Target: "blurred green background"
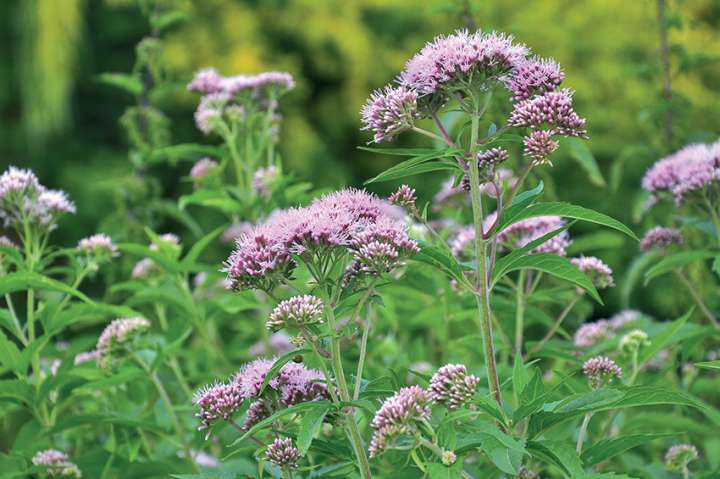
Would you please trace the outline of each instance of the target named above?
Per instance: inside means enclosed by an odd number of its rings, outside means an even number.
[[[392,164],[393,158],[356,149],[370,138],[359,130],[359,111],[371,91],[391,81],[407,59],[432,37],[462,27],[502,30],[528,44],[538,55],[555,57],[566,70],[566,85],[576,90],[576,110],[589,121],[590,147],[602,173],[592,178],[561,150],[554,159],[555,166],[545,171],[546,198],[572,201],[615,216],[642,234],[651,224],[669,224],[670,209],[654,211],[652,217],[640,218],[640,177],[653,161],[688,142],[714,140],[720,130],[720,0],[667,0],[665,21],[658,20],[658,0],[507,0],[463,1],[441,0],[159,0],[181,10],[183,20],[160,34],[157,62],[163,82],[150,99],[170,120],[171,143],[213,142],[195,129],[192,114],[199,98],[183,87],[197,69],[214,65],[222,74],[254,73],[270,69],[291,71],[298,87],[282,101],[284,121],[280,149],[286,169],[319,186],[357,185]],[[128,73],[137,68],[138,44],[153,30],[135,0],[5,0],[0,3],[2,62],[0,66],[0,164],[33,168],[45,185],[67,190],[78,205],[78,215],[64,222],[55,239],[68,245],[97,230],[115,206],[114,200],[124,179],[132,175],[128,139],[118,120],[138,99],[97,79],[106,72]],[[677,314],[690,303],[672,293],[670,280],[633,293],[630,304],[662,316]],[[190,190],[190,184],[178,180],[188,172],[189,162],[152,168],[161,195],[172,198]],[[638,246],[622,240],[593,251],[615,269],[620,285]],[[672,99],[663,96],[659,25],[664,24],[669,35]],[[415,179],[421,198],[428,201],[444,177],[432,174]],[[597,315],[621,307],[620,287]],[[673,116],[672,138],[663,135],[666,111]],[[398,140],[405,147],[424,140],[411,137]],[[386,193],[396,185],[383,183],[374,191]],[[140,5],[150,9],[155,2],[140,0]]]

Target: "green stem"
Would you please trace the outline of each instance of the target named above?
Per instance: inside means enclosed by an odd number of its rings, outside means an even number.
[[[336,395],[335,389],[333,385],[332,377],[329,372],[325,363],[325,360],[319,351],[318,347],[314,340],[304,328],[300,328],[300,332],[306,343],[310,344],[314,354],[325,377],[328,391],[331,397],[331,401],[335,404],[339,404],[339,401]]]
[[[489,293],[487,271],[487,260],[485,252],[485,243],[483,239],[483,214],[480,189],[479,188],[479,173],[478,164],[475,158],[479,124],[479,118],[478,114],[473,114],[472,119],[469,170],[470,174],[471,196],[475,234],[475,255],[477,260],[475,297],[478,305],[480,330],[482,335],[486,369],[490,391],[497,402],[501,405],[501,394],[496,364],[492,328],[492,319],[489,298]],[[477,112],[477,99],[475,106]]]
[[[450,146],[455,146],[450,142],[449,144],[446,139],[441,136],[427,130],[425,130],[421,128],[413,126],[411,129],[416,132],[423,135],[440,142],[448,144]]]
[[[360,353],[357,366],[354,390],[353,393],[353,400],[357,400],[359,397],[362,381],[362,377],[367,350],[367,345],[371,323],[372,321],[371,308],[368,306],[368,313],[363,325],[363,331],[360,348]],[[351,321],[357,317],[362,309],[372,295],[377,278],[374,278],[368,286],[365,294],[358,304],[355,311],[352,316]]]
[[[592,413],[586,413],[583,419],[579,433],[577,442],[576,447],[576,451],[579,455],[582,451],[583,445],[589,424],[592,417]]]
[[[676,276],[685,287],[702,313],[716,329],[720,329],[720,325],[717,320],[707,306],[706,306],[701,297],[693,285],[679,267],[673,270],[673,271]]]
[[[184,450],[187,461],[191,464],[196,472],[200,472],[197,467],[192,457],[192,452],[188,443],[181,423],[178,418],[171,400],[162,382],[157,375],[157,373],[150,368],[141,357],[134,352],[131,352],[131,356],[135,361],[145,372],[151,380],[163,402],[164,402],[169,413],[172,424]]]
[[[525,279],[525,271],[520,269],[516,291],[516,307],[515,342],[515,353],[516,357],[521,357],[523,344],[524,322],[525,296],[524,297]]]
[[[337,333],[336,324],[334,313],[334,302],[330,300],[331,294],[326,294],[325,310],[330,330],[331,348],[331,362],[334,375],[337,383],[339,396],[342,402],[349,403],[351,402],[348,386],[345,378],[341,355],[339,338]],[[352,413],[345,416],[345,424],[347,428],[347,432],[355,453],[362,478],[367,479],[372,477],[368,460],[354,415]]]
[[[544,345],[551,339],[559,329],[562,324],[570,312],[577,303],[582,296],[583,295],[578,294],[562,311],[550,329],[542,339],[528,352],[528,356],[533,354],[541,350]]]

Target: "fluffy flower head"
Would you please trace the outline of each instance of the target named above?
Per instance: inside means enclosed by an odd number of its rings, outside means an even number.
[[[311,295],[294,296],[287,300],[282,301],[270,314],[266,326],[271,330],[276,331],[288,325],[292,325],[296,326],[301,325],[310,324],[322,321],[323,307],[323,303],[321,299]]]
[[[599,259],[599,258],[591,256],[582,256],[580,257],[571,259],[572,264],[576,266],[581,271],[590,277],[594,285],[598,288],[602,289],[614,286],[613,273],[609,266]]]
[[[81,239],[79,242],[77,248],[89,255],[106,256],[120,256],[117,248],[110,237],[104,234],[100,233]]]
[[[297,467],[297,462],[300,456],[299,450],[294,446],[292,440],[286,437],[276,438],[266,449],[266,459],[280,467],[286,467],[293,468]]]
[[[430,408],[431,399],[427,391],[416,385],[400,389],[394,396],[385,400],[373,419],[371,425],[374,431],[369,448],[369,453],[371,457],[378,455],[389,446],[388,442],[398,435],[407,433],[413,430],[415,421],[429,418],[431,413]]]
[[[612,360],[603,356],[598,356],[587,360],[583,365],[582,369],[592,388],[597,389],[601,388],[615,380],[619,380],[622,376],[622,371],[618,365]]]
[[[656,248],[662,250],[666,250],[674,244],[681,244],[684,240],[682,232],[676,229],[657,226],[648,231],[641,240],[640,247],[641,251],[646,252]]]
[[[374,91],[360,112],[363,124],[363,129],[372,131],[374,135],[373,142],[379,143],[385,140],[390,140],[398,134],[411,128],[414,122],[418,118],[417,103],[417,93],[413,90],[402,86],[398,87],[387,86],[383,89]]]
[[[33,465],[44,468],[44,473],[51,477],[71,477],[78,478],[82,477],[81,472],[75,463],[70,462],[69,457],[63,452],[53,449],[49,449],[38,452],[32,458]]]
[[[432,376],[428,389],[431,400],[436,403],[446,405],[451,411],[467,405],[472,398],[476,391],[480,381],[476,376],[467,374],[466,366],[459,364],[449,364],[442,367]]]

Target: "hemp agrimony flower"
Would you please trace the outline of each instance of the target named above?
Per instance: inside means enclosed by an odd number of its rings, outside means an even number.
[[[634,329],[626,334],[621,338],[618,346],[621,351],[627,354],[634,354],[642,347],[651,345],[648,334],[639,329]]]
[[[292,439],[286,437],[276,438],[266,449],[266,459],[280,467],[287,467],[292,469],[297,467],[297,461],[299,460],[300,456],[299,450],[293,445]]]
[[[599,389],[606,386],[615,380],[619,380],[622,376],[622,369],[612,360],[603,356],[598,356],[587,360],[583,365],[582,369],[590,385],[594,389]]]
[[[417,92],[402,86],[398,87],[387,86],[383,89],[373,92],[361,112],[364,129],[371,130],[374,134],[373,142],[377,143],[394,138],[398,134],[412,128],[415,120],[419,117],[417,109]]]
[[[267,328],[273,331],[276,331],[288,325],[299,326],[316,323],[322,321],[323,307],[323,303],[321,299],[311,295],[305,295],[301,296],[296,296],[281,302],[270,314],[266,324]]]
[[[385,400],[370,424],[374,431],[369,448],[369,457],[374,457],[393,445],[389,443],[399,435],[409,434],[415,430],[417,421],[429,420],[431,412],[430,407],[431,401],[429,393],[417,385],[400,389],[394,396]]]
[[[658,249],[662,251],[666,250],[675,244],[682,244],[683,240],[683,235],[681,231],[676,229],[657,226],[651,229],[645,234],[640,243],[640,247],[641,251],[646,252],[654,249]]]
[[[120,255],[115,244],[113,242],[111,238],[104,234],[100,233],[81,239],[79,242],[77,248],[83,252],[90,256],[102,258],[115,257]]]
[[[689,463],[697,459],[699,456],[698,450],[695,446],[688,444],[678,444],[669,448],[664,457],[666,468],[671,471],[677,471],[679,472],[686,471]]]
[[[42,475],[52,477],[66,477],[81,478],[82,474],[78,466],[71,462],[66,454],[53,448],[38,452],[32,458],[32,464],[43,469]]]
[[[205,157],[197,161],[193,166],[190,171],[189,176],[193,179],[194,187],[199,188],[202,184],[205,178],[212,174],[218,167],[219,165],[217,162],[209,158]]]
[[[576,332],[574,336],[574,346],[581,348],[589,348],[614,335],[614,329],[610,323],[606,320],[599,320],[594,322],[582,325]]]
[[[139,334],[149,329],[150,323],[145,318],[139,317],[134,317],[130,318],[121,318],[113,320],[103,331],[99,337],[96,346],[99,365],[104,367],[110,359],[114,349],[129,342]]]
[[[454,410],[465,406],[470,402],[476,391],[480,381],[476,376],[467,374],[467,370],[465,366],[460,364],[449,364],[442,367],[432,376],[428,389],[431,400],[436,403],[446,405],[449,410]]]
[[[597,288],[602,289],[614,286],[614,281],[612,271],[609,266],[596,257],[590,256],[581,256],[580,258],[571,258],[571,263],[577,267],[581,271],[590,277],[593,283]]]
[[[217,383],[204,387],[197,392],[193,398],[193,403],[199,408],[199,412],[195,414],[202,421],[197,430],[209,430],[206,434],[205,439],[209,437],[210,433],[209,429],[213,423],[219,420],[230,420],[242,403],[243,399],[239,387],[233,382],[228,383]]]

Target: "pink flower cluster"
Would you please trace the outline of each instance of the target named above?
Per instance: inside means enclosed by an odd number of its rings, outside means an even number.
[[[195,91],[205,94],[221,93],[226,93],[230,95],[235,95],[241,92],[247,92],[256,93],[261,90],[267,88],[274,88],[280,91],[287,91],[293,89],[295,85],[294,79],[289,73],[273,71],[261,73],[256,75],[239,75],[227,77],[223,77],[214,68],[209,68],[198,71],[193,79],[187,86],[188,90]]]
[[[197,161],[193,166],[190,171],[189,176],[194,180],[194,184],[195,188],[199,188],[202,184],[203,179],[209,175],[219,166],[217,162],[209,158],[205,157]]]
[[[447,364],[439,369],[432,377],[427,390],[415,385],[401,389],[393,396],[385,400],[371,422],[371,426],[374,430],[369,449],[370,457],[374,457],[392,446],[391,441],[398,436],[405,434],[411,434],[416,431],[417,423],[428,420],[431,415],[431,405],[436,404],[442,404],[450,410],[454,410],[465,406],[469,403],[475,393],[480,380],[473,375],[469,375],[465,366],[460,364]]]
[[[432,401],[439,404],[445,404],[449,410],[454,410],[465,406],[472,398],[476,391],[480,381],[476,376],[468,374],[465,366],[460,364],[448,364],[439,369],[431,378],[428,390]]]
[[[18,228],[27,220],[31,226],[37,227],[45,231],[51,231],[56,225],[57,219],[64,214],[77,212],[74,203],[70,200],[65,192],[58,190],[50,190],[41,185],[33,172],[29,170],[10,166],[0,177],[0,217],[6,227]]]
[[[675,153],[658,161],[647,171],[642,180],[642,187],[651,194],[653,199],[659,195],[665,193],[672,195],[677,205],[683,203],[688,195],[706,188],[712,185],[718,186],[720,182],[720,140],[712,144],[694,144],[688,145]]]
[[[34,455],[32,459],[33,465],[43,468],[43,472],[49,476],[56,477],[54,476],[81,478],[82,474],[77,465],[71,462],[66,453],[53,449],[48,449],[39,452]]]
[[[416,243],[408,238],[406,226],[397,219],[392,206],[372,195],[360,190],[346,189],[317,198],[308,206],[276,212],[264,223],[256,227],[252,233],[240,237],[237,241],[235,250],[225,263],[225,271],[232,286],[235,290],[253,288],[268,290],[294,267],[290,255],[299,255],[302,261],[314,262],[318,255],[329,254],[338,248],[357,253],[365,245],[375,242],[383,242],[394,248],[398,255],[410,253],[417,249]]]
[[[621,311],[613,316],[609,320],[601,319],[594,322],[583,324],[576,332],[574,336],[574,345],[579,348],[589,348],[598,344],[603,340],[611,338],[620,330],[625,328],[640,319],[641,313],[635,310],[626,309]]]
[[[414,423],[419,420],[429,420],[431,413],[430,406],[431,402],[430,394],[419,386],[415,385],[401,389],[393,396],[385,400],[370,424],[374,431],[369,447],[369,456],[373,457],[381,453],[389,446],[388,442],[399,435],[409,433],[415,429]]]
[[[113,320],[103,331],[98,339],[95,350],[98,359],[99,365],[104,366],[104,363],[108,360],[112,350],[118,346],[128,342],[138,334],[149,329],[150,325],[149,321],[141,317],[133,317],[131,318],[121,318]]]
[[[82,239],[79,241],[77,249],[89,255],[98,256],[120,256],[116,246],[110,237],[104,234],[100,233]]]
[[[285,437],[281,438],[276,438],[266,449],[266,459],[280,467],[287,468],[293,468],[297,467],[297,462],[300,456],[299,450],[293,445],[292,439]]]
[[[289,325],[294,326],[301,326],[307,324],[317,323],[322,321],[323,307],[323,303],[321,299],[311,295],[303,295],[294,297],[283,301],[273,309],[268,318],[266,325],[269,330],[276,331]]]
[[[571,259],[572,264],[576,266],[581,271],[590,277],[594,285],[598,288],[602,289],[614,286],[614,282],[612,269],[599,258],[591,256],[579,256],[581,257]]]
[[[583,365],[583,372],[593,389],[598,389],[605,386],[613,381],[622,377],[622,369],[612,360],[603,356],[599,356],[588,359]]]
[[[243,428],[248,429],[258,422],[271,414],[274,402],[266,400],[261,393],[262,386],[268,373],[275,362],[274,359],[258,359],[242,366],[229,382],[223,383],[216,383],[199,390],[193,401],[200,411],[195,415],[201,419],[200,430],[208,429],[217,419],[230,420],[245,399],[251,401]],[[303,364],[289,363],[284,365],[268,383],[268,387],[276,392],[281,405],[289,406],[303,402],[328,398],[328,391],[322,373],[313,369],[307,369]]]
[[[552,91],[520,102],[515,105],[508,122],[510,126],[535,128],[550,127],[547,131],[554,135],[585,137],[587,133],[585,127],[586,121],[578,116],[572,108],[572,92],[568,89],[557,91]]]
[[[452,87],[456,82],[467,81],[475,73],[480,77],[501,77],[509,73],[524,61],[528,53],[527,46],[514,43],[512,37],[497,32],[484,33],[480,31],[469,33],[464,29],[450,35],[437,37],[406,63],[404,71],[399,76],[400,84],[424,95],[436,93],[442,89]]]
[[[565,76],[559,64],[555,61],[551,59],[544,59],[537,57],[526,58],[516,64],[512,73],[506,80],[507,87],[513,94],[513,99],[516,101],[526,100],[536,94],[542,94],[555,91],[563,81]]]
[[[664,457],[666,468],[673,471],[677,471],[681,472],[686,469],[688,463],[698,458],[699,454],[697,449],[695,446],[688,444],[676,444],[669,448]]]
[[[676,229],[657,226],[651,229],[645,234],[640,243],[640,247],[641,251],[646,252],[655,249],[666,250],[674,244],[682,244],[684,239],[682,232]]]
[[[414,189],[407,185],[403,184],[393,193],[389,196],[388,200],[391,204],[410,209],[414,209],[417,198],[415,189]]]
[[[271,196],[280,173],[275,166],[259,167],[255,172],[252,181],[252,188],[254,193],[259,197],[268,198]]]
[[[413,90],[402,86],[398,87],[387,86],[383,89],[374,91],[361,110],[362,121],[364,125],[363,130],[371,130],[374,134],[374,142],[379,143],[385,140],[390,140],[400,133],[412,128],[415,119],[419,118],[417,107],[417,93]]]

